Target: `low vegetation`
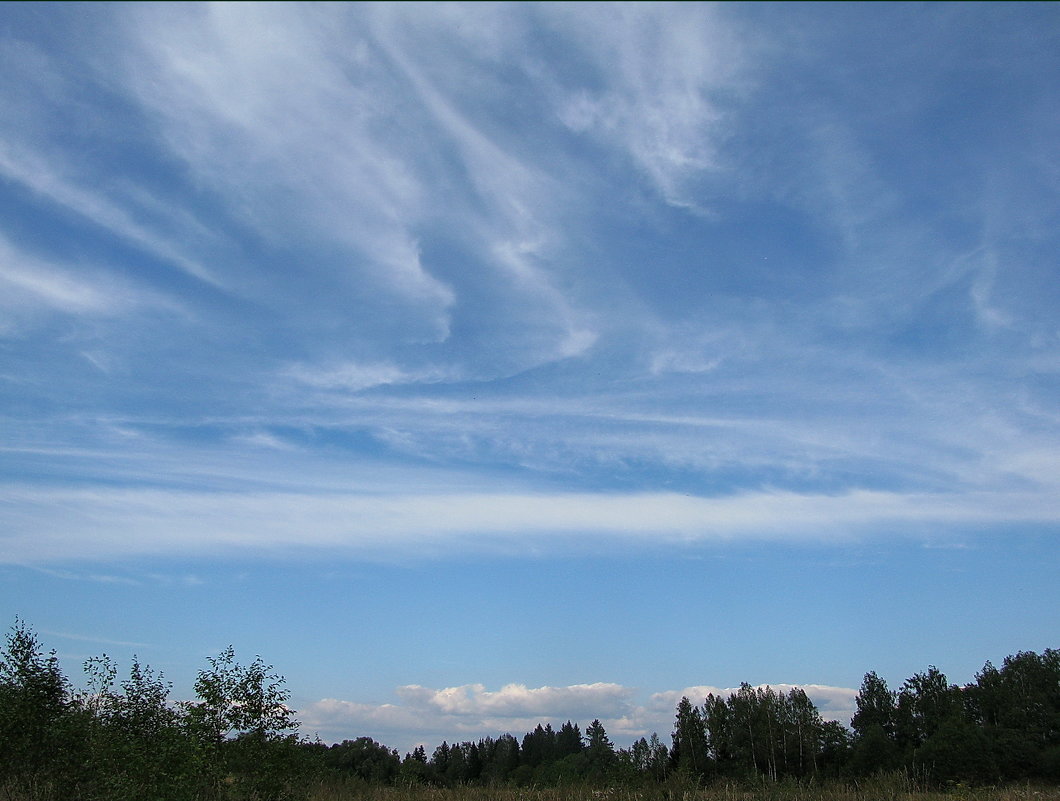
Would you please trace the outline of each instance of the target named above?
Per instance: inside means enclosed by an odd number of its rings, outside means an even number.
[[[415,788],[366,787],[356,790],[330,786],[315,787],[309,801],[459,801],[1060,801],[1060,788],[1034,785],[970,788],[960,784],[944,788],[921,789],[901,774],[888,774],[860,782],[829,782],[822,785],[779,783],[756,786],[728,783],[704,787],[661,786],[653,787],[596,787],[584,786],[548,788],[477,787],[473,786],[454,788],[423,787]]]
[[[229,647],[197,674],[194,701],[173,703],[165,680],[135,659],[125,680],[106,655],[86,661],[83,689],[75,689],[26,623],[15,621],[0,657],[0,801],[237,801],[341,801],[458,801],[648,801],[893,801],[961,798],[970,801],[1060,801],[1060,651],[1022,652],[1007,658],[999,669],[987,663],[971,685],[955,686],[935,667],[913,676],[894,692],[872,671],[863,680],[851,729],[823,718],[799,688],[784,693],[745,685],[727,697],[709,696],[700,703],[681,698],[668,746],[654,735],[616,749],[598,719],[584,729],[569,720],[557,729],[543,723],[519,739],[511,734],[437,746],[429,756],[423,746],[403,755],[367,737],[330,745],[300,738],[284,680],[260,659],[241,665]]]

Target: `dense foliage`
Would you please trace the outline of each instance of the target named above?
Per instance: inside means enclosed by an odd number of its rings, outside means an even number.
[[[117,668],[106,655],[85,662],[86,688],[76,692],[61,671],[55,653],[45,654],[35,634],[24,623],[16,622],[0,655],[0,798],[81,801],[148,799],[180,801],[196,799],[283,799],[291,779],[298,780],[306,766],[283,680],[258,658],[247,667],[237,663],[231,647],[209,663],[196,680],[196,702],[170,703],[168,683],[134,659],[128,679],[117,684]]]
[[[331,745],[299,739],[284,680],[259,658],[242,666],[230,648],[210,660],[195,680],[196,701],[171,703],[168,683],[134,658],[128,678],[118,683],[116,665],[104,655],[85,662],[85,689],[76,691],[61,671],[54,652],[46,653],[33,631],[17,620],[0,655],[0,799],[62,799],[70,801],[146,798],[161,800],[295,799],[322,782],[351,788],[433,786],[695,786],[723,782],[755,785],[901,773],[925,784],[991,784],[1030,779],[1060,783],[1060,651],[1022,652],[1006,658],[1000,668],[987,663],[971,685],[954,686],[934,667],[912,676],[896,691],[872,671],[863,680],[851,729],[824,719],[801,688],[784,693],[745,684],[727,697],[709,695],[699,705],[684,697],[678,705],[669,747],[655,734],[617,750],[598,719],[584,729],[569,720],[557,730],[545,723],[518,739],[511,734],[437,746],[429,757],[422,746],[404,756],[367,737]]]

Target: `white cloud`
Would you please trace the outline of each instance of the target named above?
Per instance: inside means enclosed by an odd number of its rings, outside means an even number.
[[[456,206],[474,205],[453,220],[458,227],[469,231],[484,262],[507,277],[511,289],[523,297],[523,303],[540,310],[532,319],[537,328],[547,319],[555,330],[538,359],[549,360],[580,355],[590,348],[599,336],[582,310],[558,288],[547,266],[549,256],[564,249],[564,224],[558,211],[571,201],[564,183],[569,176],[557,174],[546,159],[534,161],[515,155],[520,141],[509,133],[507,142],[487,134],[487,127],[496,127],[496,120],[478,122],[458,107],[463,83],[481,80],[480,75],[448,74],[435,62],[454,51],[466,55],[466,46],[478,50],[483,57],[498,64],[511,64],[511,55],[523,49],[518,11],[487,14],[488,24],[448,8],[417,8],[411,17],[402,6],[378,6],[371,20],[374,38],[407,79],[445,137],[460,155],[462,166],[478,197],[457,202]],[[430,27],[422,26],[427,13]]]
[[[716,145],[723,134],[722,113],[713,97],[722,88],[732,91],[737,86],[742,57],[731,34],[715,9],[696,4],[617,4],[602,13],[600,7],[576,6],[553,10],[556,25],[578,40],[595,61],[604,85],[601,89],[585,89],[569,94],[558,115],[572,130],[591,133],[626,151],[666,200],[673,205],[693,207],[698,205],[687,181],[704,171],[717,167]]]
[[[589,714],[612,717],[626,706],[632,691],[617,684],[595,683],[555,687],[529,688],[522,684],[509,684],[496,691],[487,691],[484,685],[476,684],[434,690],[416,685],[410,685],[398,688],[397,693],[407,704],[419,707],[428,707],[444,715],[469,715],[490,718],[521,718],[532,717],[553,718],[564,714],[582,716]]]
[[[151,644],[142,642],[117,640],[79,634],[66,633],[48,630],[41,630],[42,634],[58,637],[69,640],[97,643],[107,645],[114,645],[135,648],[139,647],[144,648],[149,647],[153,647]]]
[[[422,370],[409,370],[390,363],[365,363],[347,362],[339,365],[323,367],[304,365],[293,365],[285,371],[285,375],[303,384],[319,389],[355,392],[374,387],[399,385],[417,383],[432,383],[443,380],[447,377],[446,372],[439,368],[430,368]]]
[[[272,450],[288,452],[294,450],[294,446],[289,442],[267,431],[255,431],[234,436],[230,439],[235,443],[251,446],[253,448],[263,448]]]
[[[27,294],[40,303],[65,312],[106,312],[112,307],[111,298],[97,287],[78,280],[60,270],[50,268],[38,262],[30,264],[25,260],[12,258],[12,252],[0,242],[4,252],[0,252],[0,280],[7,285],[6,297],[10,297],[13,291]]]
[[[0,286],[4,286],[6,291],[0,297],[0,308],[7,308],[13,313],[25,314],[34,308],[45,308],[64,313],[110,316],[124,313],[137,306],[173,305],[152,293],[133,288],[123,281],[96,268],[84,266],[77,272],[26,252],[16,246],[0,234]],[[84,354],[90,360],[99,357]]]
[[[280,241],[293,236],[349,249],[349,279],[359,276],[380,292],[392,293],[418,311],[425,326],[415,333],[439,340],[448,335],[448,309],[454,299],[452,290],[423,268],[414,229],[425,213],[425,188],[415,163],[422,157],[401,152],[401,125],[393,116],[403,113],[390,102],[397,92],[358,25],[350,25],[350,17],[321,8],[309,13],[282,6],[220,6],[195,9],[142,8],[130,18],[132,36],[138,47],[137,68],[131,75],[131,89],[152,115],[162,137],[198,178],[218,189],[263,236]]]
[[[503,363],[490,372],[482,358],[473,361],[485,372],[507,373],[585,353],[599,335],[589,318],[554,275],[554,260],[565,248],[564,208],[572,202],[566,174],[513,151],[511,131],[498,136],[496,122],[461,106],[470,84],[487,79],[481,65],[462,65],[459,75],[438,66],[465,61],[468,37],[486,58],[507,58],[513,51],[503,45],[518,10],[491,15],[499,25],[467,24],[460,13],[448,8],[322,7],[309,11],[282,6],[220,6],[185,9],[142,7],[124,20],[130,47],[127,89],[148,113],[154,135],[188,167],[193,179],[223,196],[228,209],[281,249],[300,242],[299,261],[312,296],[297,282],[279,281],[291,291],[265,301],[311,317],[334,301],[329,295],[358,298],[354,308],[333,311],[354,321],[384,320],[408,342],[446,342],[453,331],[453,315],[505,315],[506,348],[491,348],[491,358]],[[420,241],[441,230],[469,251],[473,265],[452,265],[445,256],[425,263]],[[459,296],[465,287],[491,297],[474,309]],[[482,327],[476,320],[462,320],[464,332]],[[265,287],[257,278],[244,277],[242,286]],[[330,287],[322,296],[318,281]]]
[[[400,703],[370,704],[324,698],[298,710],[305,731],[316,731],[334,740],[370,735],[402,750],[420,741],[434,747],[442,740],[474,739],[509,732],[519,737],[539,724],[551,723],[554,728],[569,720],[583,726],[599,718],[614,741],[623,746],[654,731],[667,743],[677,703],[683,695],[700,705],[709,693],[725,698],[739,689],[699,686],[651,694],[645,701],[638,701],[636,689],[610,683],[532,687],[512,683],[492,692],[479,683],[438,689],[413,685],[396,688]],[[800,686],[825,718],[848,725],[855,706],[856,689],[818,685],[796,685],[780,683],[769,686],[782,694]]]
[[[97,190],[84,188],[76,180],[60,174],[55,167],[58,156],[46,156],[25,148],[17,149],[10,144],[0,141],[0,173],[7,178],[24,184],[34,191],[86,218],[117,235],[132,242],[196,278],[213,285],[219,285],[219,280],[200,263],[182,252],[165,236],[136,221],[127,211]]]
[[[754,685],[755,690],[770,687],[779,693],[785,694],[796,688],[802,689],[817,708],[825,720],[834,720],[848,726],[851,718],[856,709],[857,689],[814,684],[797,684],[776,683]],[[654,693],[649,698],[645,708],[658,717],[665,710],[673,711],[682,697],[686,697],[694,704],[702,704],[708,695],[725,698],[739,691],[738,687],[721,688],[708,685],[700,685],[677,690]]]
[[[298,710],[303,730],[319,732],[332,740],[366,735],[403,748],[411,748],[411,744],[422,741],[436,746],[441,740],[475,739],[509,732],[519,737],[540,723],[550,722],[557,726],[568,720],[585,724],[595,718],[601,719],[612,732],[621,733],[626,722],[636,715],[633,689],[607,683],[530,688],[520,684],[509,684],[497,691],[489,691],[481,684],[435,689],[412,685],[397,688],[396,693],[401,700],[399,704],[369,704],[333,699],[323,699]]]
[[[621,540],[656,545],[739,539],[816,541],[884,533],[925,535],[935,526],[969,526],[1020,522],[1054,524],[1060,520],[1060,510],[1052,493],[982,493],[957,496],[858,491],[835,495],[755,492],[730,497],[704,498],[664,493],[618,494],[516,494],[380,495],[202,492],[99,488],[86,490],[24,488],[10,485],[3,490],[3,560],[18,563],[101,559],[148,554],[240,552],[313,552],[327,550],[365,554],[484,552],[522,552],[528,549],[596,549]]]
[[[659,350],[650,355],[650,371],[655,375],[668,372],[685,373],[706,373],[715,369],[723,362],[721,357],[710,358],[702,354],[685,350]]]

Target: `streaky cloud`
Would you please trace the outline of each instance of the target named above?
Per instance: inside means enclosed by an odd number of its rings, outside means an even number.
[[[55,159],[23,149],[15,151],[10,144],[0,141],[0,172],[9,179],[24,184],[33,191],[78,214],[120,237],[126,239],[191,276],[216,287],[222,286],[222,281],[199,261],[185,254],[167,237],[154,231],[133,219],[127,211],[99,192],[82,187],[78,183],[59,174],[53,166]]]
[[[382,495],[200,492],[142,489],[49,490],[8,485],[4,493],[4,562],[27,564],[174,554],[242,554],[345,552],[363,555],[442,555],[446,553],[517,553],[540,549],[561,552],[572,547],[569,534],[579,534],[577,547],[590,550],[607,549],[619,542],[650,547],[725,541],[833,541],[877,535],[927,534],[933,525],[969,527],[1016,523],[1054,525],[1060,521],[1060,509],[1053,495],[980,492],[961,495],[856,491],[833,495],[761,492],[714,498],[667,493],[605,494],[508,494]]]

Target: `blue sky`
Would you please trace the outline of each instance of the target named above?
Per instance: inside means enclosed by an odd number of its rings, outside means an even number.
[[[599,716],[616,742],[670,729],[676,699],[749,683],[806,685],[827,715],[847,721],[862,674],[874,669],[894,685],[931,663],[963,683],[988,659],[1059,645],[1060,557],[1060,258],[1060,13],[1054,4],[683,4],[671,5],[85,5],[5,4],[0,13],[0,612],[29,621],[75,677],[82,659],[103,652],[159,667],[185,698],[196,670],[230,642],[246,661],[259,653],[286,675],[307,734],[334,740],[368,734],[399,749]]]

